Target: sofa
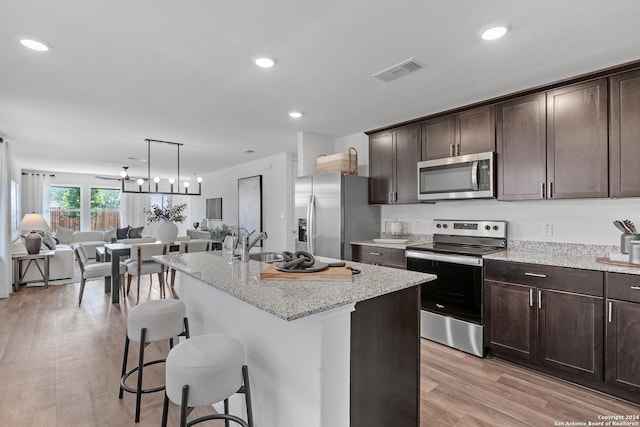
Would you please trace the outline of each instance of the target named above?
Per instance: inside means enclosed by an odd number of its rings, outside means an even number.
[[[69,245],[71,247],[77,244],[81,244],[85,248],[87,255],[91,258],[95,258],[96,254],[96,248],[112,241],[112,239],[120,243],[147,243],[156,241],[155,237],[141,235],[142,227],[133,230],[138,230],[140,237],[128,237],[131,227],[126,227],[119,229],[115,229],[103,231],[77,231],[66,229],[62,227],[58,227],[55,236],[61,244]]]

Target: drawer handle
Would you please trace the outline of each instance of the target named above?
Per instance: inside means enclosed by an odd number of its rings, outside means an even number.
[[[546,278],[548,276],[545,274],[533,273],[525,272],[524,274],[527,276],[542,278]]]
[[[376,252],[371,252],[369,253],[370,255],[381,256],[382,254],[383,253]]]
[[[609,301],[609,305],[608,322],[611,323],[612,323],[612,303],[613,302]]]
[[[634,290],[640,290],[640,286],[631,286],[630,288]]]

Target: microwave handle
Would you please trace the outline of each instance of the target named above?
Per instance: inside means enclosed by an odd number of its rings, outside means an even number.
[[[479,189],[478,184],[478,161],[474,161],[472,162],[471,173],[471,181],[473,189],[473,190],[477,191]]]

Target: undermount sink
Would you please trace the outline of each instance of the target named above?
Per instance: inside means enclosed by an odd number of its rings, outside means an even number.
[[[250,253],[249,256],[250,259],[253,260],[269,263],[280,261],[284,258],[282,257],[281,253],[275,252],[256,252],[254,253]]]

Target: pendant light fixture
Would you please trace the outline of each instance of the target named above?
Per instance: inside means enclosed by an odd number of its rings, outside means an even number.
[[[123,171],[120,173],[121,179],[121,193],[148,194],[159,194],[176,195],[180,194],[184,195],[197,196],[201,195],[201,191],[202,177],[197,177],[197,193],[190,185],[190,180],[183,180],[182,185],[184,188],[183,192],[180,191],[180,148],[183,144],[181,143],[150,139],[144,139],[147,143],[147,166],[148,172],[146,180],[138,177],[135,181],[128,176],[128,167],[123,167]],[[152,158],[152,144],[159,146],[162,144],[167,145],[176,149],[176,175],[164,179],[159,176],[152,177],[152,161],[156,157]],[[177,180],[178,186],[174,185]],[[192,188],[192,192],[188,191]]]

